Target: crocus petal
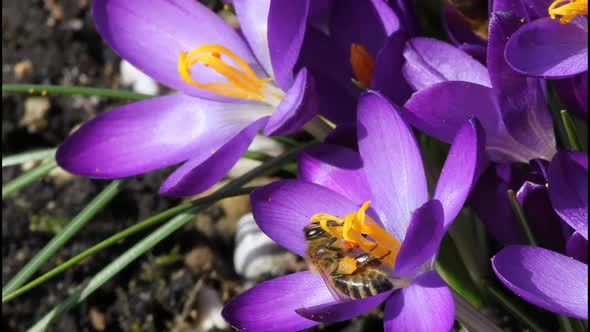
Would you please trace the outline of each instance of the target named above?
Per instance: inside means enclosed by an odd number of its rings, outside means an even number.
[[[226,100],[230,99],[209,91],[200,89],[185,82],[177,71],[179,56],[183,51],[188,52],[202,44],[219,44],[229,49],[256,69],[258,65],[243,38],[220,17],[202,4],[191,0],[177,0],[173,1],[155,0],[146,5],[145,1],[137,0],[120,1],[112,0],[93,0],[93,16],[97,29],[102,37],[117,53],[135,66],[165,85],[192,95],[217,100]],[[195,67],[195,79],[201,82],[226,81],[224,77],[209,69]]]
[[[214,150],[210,150],[209,154],[201,155],[188,161],[169,176],[160,189],[161,194],[184,197],[198,194],[209,188],[224,177],[246,151],[259,130],[266,124],[267,117],[258,120],[248,126],[218,149]],[[218,129],[213,127],[213,130]]]
[[[435,84],[414,94],[404,106],[409,112],[404,113],[405,118],[415,127],[428,134],[446,142],[451,143],[459,129],[471,118],[475,117],[480,121],[485,130],[489,140],[498,135],[501,120],[499,112],[494,106],[494,98],[492,89],[483,85],[467,82],[450,81]]]
[[[556,92],[568,111],[575,113],[579,116],[586,120],[588,116],[588,71],[572,77],[553,81]]]
[[[300,70],[294,82],[279,105],[273,113],[264,129],[264,134],[268,136],[273,135],[285,135],[290,134],[300,129],[306,123],[314,117],[319,111],[319,103],[317,95],[315,93],[315,81],[305,68]]]
[[[428,38],[418,37],[408,41],[404,50],[404,56],[406,60],[406,64],[403,69],[404,76],[412,87],[418,91],[436,83],[447,81],[461,81],[470,82],[485,86],[491,87],[490,81],[487,69],[480,63],[467,54],[455,47],[439,40]]]
[[[524,146],[531,150],[533,154],[529,159],[540,158],[550,160],[556,151],[552,119],[548,107],[544,84],[541,80],[524,76],[517,73],[508,65],[504,56],[506,45],[515,31],[522,25],[520,17],[510,13],[502,12],[493,14],[490,20],[489,30],[488,57],[487,63],[498,107],[502,113],[503,119],[507,129],[511,136]]]
[[[435,255],[438,250],[441,241],[444,234],[444,214],[443,207],[440,201],[436,200],[430,200],[415,211],[412,215],[410,224],[396,260],[394,275],[404,277],[414,277],[417,269],[421,266],[429,259]]]
[[[251,195],[252,211],[257,224],[269,237],[281,245],[299,255],[303,257],[307,246],[303,231],[304,227],[310,223],[313,215],[323,212],[342,217],[357,210],[359,206],[344,196],[325,187],[308,182],[293,180],[282,180],[270,184],[256,190]]]
[[[524,180],[525,174],[515,164],[492,164],[482,175],[473,190],[469,199],[471,207],[474,209],[480,219],[485,225],[488,231],[502,244],[512,244],[525,243],[526,239],[522,231],[522,228],[515,218],[507,193],[509,189],[514,189],[521,185]]]
[[[268,20],[271,0],[259,0],[255,1],[241,0],[234,0],[233,3],[240,25],[241,30],[249,45],[257,59],[264,69],[271,77],[274,77],[273,68],[271,63],[270,52],[268,37]]]
[[[444,211],[444,230],[448,229],[459,212],[462,208],[469,194],[479,178],[483,170],[485,159],[485,134],[479,123],[475,118],[465,123],[456,135],[439,178],[434,195],[434,199],[440,200],[443,205]]]
[[[588,239],[588,173],[584,166],[587,165],[587,155],[577,152],[559,151],[551,162],[549,168],[548,180],[549,184],[549,194],[553,208],[562,218],[566,222],[586,239]],[[585,160],[581,163],[577,162],[576,158]]]
[[[279,86],[285,90],[290,86],[293,79],[293,69],[297,61],[304,38],[307,20],[310,4],[310,0],[293,1],[291,0],[272,0],[270,6],[268,21],[268,42],[270,50],[270,56],[275,78]]]
[[[568,239],[566,246],[566,251],[567,255],[576,259],[584,263],[588,263],[588,241],[580,233],[576,232]]]
[[[551,78],[561,78],[575,75],[588,70],[588,31],[581,26],[574,24],[562,24],[557,20],[546,17],[526,24],[516,31],[506,46],[505,55],[508,62],[515,70],[523,74]]]
[[[411,332],[450,331],[454,323],[455,317],[455,307],[451,292],[442,279],[436,273],[431,271],[423,274],[418,277],[409,285],[394,293],[390,299],[386,302],[384,313],[384,330],[388,332]]]
[[[380,218],[387,230],[398,239],[403,240],[407,228],[413,211],[424,203],[428,197],[425,175],[421,156],[418,146],[411,130],[388,100],[376,92],[369,91],[360,97],[358,109],[358,128],[359,148],[371,190],[375,198],[375,206]]]
[[[505,285],[519,296],[536,305],[553,312],[576,318],[588,319],[588,266],[585,264],[571,258],[552,251],[537,247],[515,245],[506,247],[499,252],[492,260],[492,266],[497,276]]]
[[[391,295],[392,291],[387,291],[377,295],[359,300],[353,300],[341,302],[336,302],[310,307],[303,307],[296,310],[296,312],[305,318],[320,322],[337,322],[347,320],[365,313],[369,311],[377,306]]]
[[[563,223],[552,207],[545,183],[535,183],[527,180],[518,191],[515,196],[523,208],[530,227],[539,245],[545,248],[556,251],[564,251],[564,238],[560,236]]]
[[[327,144],[308,149],[299,155],[299,178],[303,180],[318,184],[331,189],[347,197],[355,203],[361,204],[368,200],[372,200],[372,198],[365,173],[362,167],[362,163],[359,153],[347,148],[335,145]]]
[[[392,33],[400,29],[400,23],[397,16],[387,2],[383,0],[370,0],[366,1],[348,0],[339,0],[334,3],[330,25],[330,30],[331,34],[338,43],[349,50],[353,43],[360,44],[366,48],[371,55],[375,56],[384,43],[387,37]]]
[[[407,39],[407,32],[399,30],[393,33],[388,37],[384,45],[377,55],[375,61],[375,70],[372,76],[371,83],[371,88],[383,94],[383,95],[399,105],[405,103],[410,96],[412,91],[406,80],[401,78],[402,73],[402,69],[405,65],[405,61],[402,55],[403,48]]]
[[[356,99],[360,93],[360,89],[352,83],[351,79],[353,75],[349,57],[350,49],[346,49],[339,47],[335,41],[323,32],[312,27],[308,27],[300,54],[299,61],[296,68],[307,68],[312,74],[317,83],[316,85],[317,93],[320,98],[321,108],[321,114],[336,124],[350,124],[355,122],[356,116]]]
[[[487,46],[485,45],[463,44],[462,44],[458,46],[459,49],[473,57],[474,59],[478,61],[484,65],[486,65],[487,61]]]
[[[73,173],[94,178],[114,178],[130,176],[161,168],[209,153],[212,150],[217,149],[250,123],[267,114],[270,110],[259,104],[232,104],[209,101],[180,94],[176,94],[128,104],[102,114],[86,123],[69,137],[59,148],[56,158],[61,167]]]
[[[317,322],[307,319],[296,313],[296,310],[306,303],[318,305],[330,301],[334,301],[332,297],[320,275],[308,271],[304,271],[271,280],[257,285],[238,296],[225,305],[222,314],[225,320],[237,329],[244,331],[295,331],[304,329],[318,324]]]

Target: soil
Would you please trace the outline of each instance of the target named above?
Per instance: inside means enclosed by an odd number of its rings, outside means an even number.
[[[223,303],[244,289],[245,282],[233,270],[233,234],[237,220],[233,210],[247,208],[248,201],[243,199],[213,206],[193,223],[178,231],[125,269],[82,303],[57,320],[51,327],[51,331],[146,331],[195,330],[199,316],[191,289],[206,286],[216,291]],[[2,82],[7,83],[31,83],[121,88],[118,72],[120,58],[103,43],[94,27],[89,8],[89,0],[54,0],[34,1],[2,0]],[[67,176],[54,174],[23,189],[2,202],[2,281],[3,285],[37,252],[50,240],[57,230],[74,217],[108,182]],[[42,148],[55,147],[80,123],[122,102],[94,97],[70,96],[38,96],[2,93],[2,154],[7,155]],[[37,273],[43,273],[101,240],[137,222],[175,205],[180,200],[157,195],[157,190],[171,169],[166,169],[127,180],[121,193],[89,223]],[[12,301],[2,305],[2,331],[24,331],[106,265],[147,233],[131,237],[91,257],[62,274]],[[348,322],[317,327],[309,331],[380,331],[383,323],[376,312]],[[40,105],[50,105],[46,112],[41,112],[33,126],[27,119],[25,105],[31,97],[42,98]],[[2,168],[2,182],[6,182],[22,173],[25,165]],[[222,5],[215,1],[204,1],[214,9]]]

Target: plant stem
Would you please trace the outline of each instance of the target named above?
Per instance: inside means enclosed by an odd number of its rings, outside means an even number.
[[[8,156],[2,158],[2,167],[12,166],[24,163],[30,161],[34,161],[43,159],[53,157],[55,156],[56,148],[51,148],[47,149],[30,151]]]
[[[2,92],[31,93],[29,94],[39,93],[44,96],[48,94],[80,95],[89,96],[94,96],[132,100],[141,100],[149,98],[154,96],[134,92],[114,89],[72,86],[47,85],[27,84],[2,84]]]
[[[534,246],[538,246],[538,244],[531,229],[523,209],[517,199],[514,191],[511,188],[508,192],[509,199],[515,214],[522,227],[526,237],[530,245]]]
[[[109,202],[118,194],[122,186],[122,181],[113,181],[97,196],[69,223],[40,251],[2,288],[2,297],[12,292],[24,284],[32,275],[68,241]]]
[[[580,144],[579,144],[576,130],[574,122],[569,114],[566,110],[560,111],[561,117],[567,136],[569,144],[572,150],[581,151]]]
[[[2,185],[2,198],[3,200],[9,196],[16,191],[17,191],[31,183],[43,177],[57,167],[57,164],[55,160],[44,163],[24,173],[10,181]]]

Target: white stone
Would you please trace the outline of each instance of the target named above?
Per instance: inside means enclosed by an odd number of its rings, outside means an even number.
[[[159,92],[159,87],[157,82],[134,66],[130,63],[125,60],[122,60],[120,66],[121,81],[123,85],[130,86],[134,92],[146,94],[151,95],[157,95]]]

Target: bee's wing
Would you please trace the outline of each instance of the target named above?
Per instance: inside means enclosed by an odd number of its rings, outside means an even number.
[[[322,264],[315,258],[311,258],[311,262],[315,265],[315,270],[319,273],[330,292],[336,301],[342,301],[351,300],[347,296],[343,294],[335,288],[332,276],[329,274],[333,271],[330,271]]]

